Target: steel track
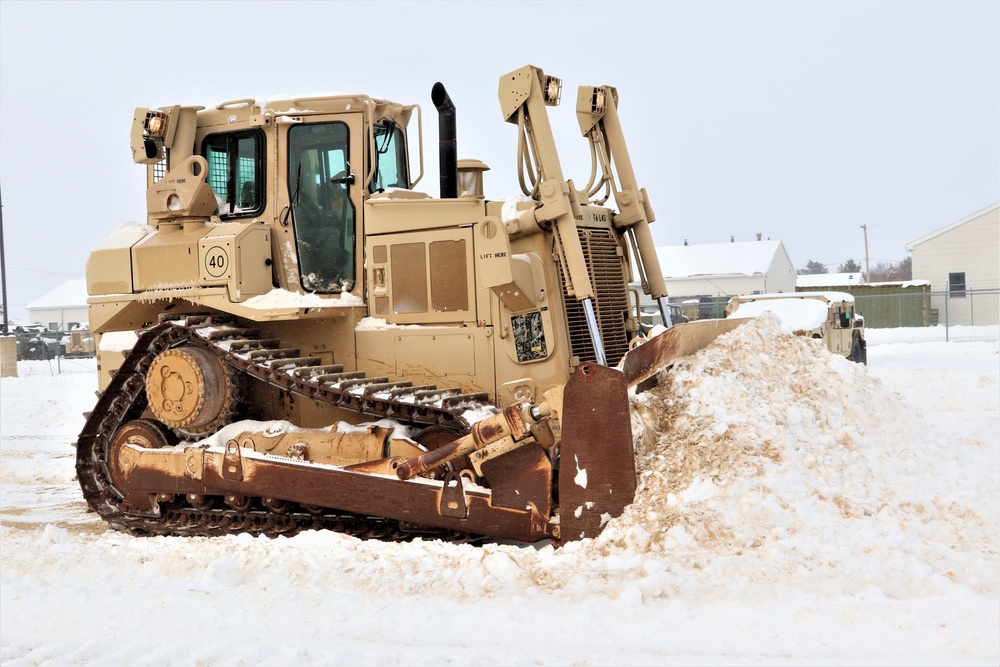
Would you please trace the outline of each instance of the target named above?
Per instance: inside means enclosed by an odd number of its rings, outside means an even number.
[[[305,510],[294,503],[287,512],[276,513],[255,502],[243,512],[228,506],[201,510],[176,499],[162,501],[155,516],[131,512],[124,507],[125,490],[115,487],[108,462],[110,444],[119,427],[141,416],[146,407],[145,375],[157,354],[178,346],[198,346],[212,351],[235,372],[324,404],[378,418],[389,418],[415,426],[443,426],[456,431],[456,437],[469,431],[469,423],[461,416],[464,409],[487,406],[485,394],[468,395],[452,389],[441,390],[431,387],[413,387],[406,383],[388,383],[385,378],[364,378],[358,373],[338,373],[336,368],[320,366],[317,358],[296,356],[296,352],[259,338],[259,333],[204,314],[163,322],[143,332],[90,413],[77,441],[77,475],[87,504],[114,528],[139,534],[213,536],[241,533],[270,536],[291,535],[307,529],[326,529],[366,538],[402,540],[431,533],[448,541],[468,541],[468,534],[414,526],[402,526],[398,521],[377,517],[364,517],[328,508]]]

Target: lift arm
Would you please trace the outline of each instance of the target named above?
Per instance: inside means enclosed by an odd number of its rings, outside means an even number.
[[[639,188],[617,111],[618,101],[617,90],[610,86],[579,86],[577,102],[577,114],[582,133],[590,141],[592,152],[598,157],[603,172],[601,181],[593,192],[606,182],[610,186],[619,212],[614,218],[615,227],[627,230],[634,249],[644,290],[657,300],[664,323],[668,328],[671,324],[666,298],[667,292],[649,226],[655,219],[645,188]]]
[[[536,224],[550,223],[554,227],[558,241],[558,246],[568,282],[569,293],[582,302],[586,316],[590,337],[599,363],[606,365],[606,359],[594,309],[594,292],[577,228],[575,216],[582,215],[573,183],[564,179],[545,105],[556,106],[559,102],[562,84],[559,79],[547,75],[539,68],[530,65],[500,77],[498,93],[505,120],[519,125],[519,173],[522,189],[527,195],[540,199],[541,205],[532,212]],[[525,183],[525,172],[531,185]]]

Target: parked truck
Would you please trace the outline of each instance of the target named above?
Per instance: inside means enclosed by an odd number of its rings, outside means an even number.
[[[853,295],[843,292],[795,292],[791,293],[760,294],[735,296],[730,299],[726,312],[728,318],[747,318],[759,316],[763,311],[771,311],[781,319],[783,324],[795,334],[823,340],[830,352],[842,355],[855,362],[867,364],[867,353],[863,318],[856,310]]]

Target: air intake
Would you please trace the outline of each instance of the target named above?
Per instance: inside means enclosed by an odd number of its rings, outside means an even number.
[[[595,295],[594,306],[609,366],[616,366],[628,350],[628,339],[624,326],[629,306],[624,263],[618,252],[618,245],[612,230],[577,228]],[[582,361],[596,362],[596,356],[587,327],[586,317],[582,304],[566,292],[567,281],[564,268],[560,262],[560,266],[572,354]]]

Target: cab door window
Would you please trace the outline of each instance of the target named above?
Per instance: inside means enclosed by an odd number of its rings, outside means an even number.
[[[297,246],[301,284],[305,290],[324,293],[350,291],[355,282],[355,209],[349,195],[353,182],[349,152],[349,127],[341,122],[296,125],[290,129],[288,139],[289,160],[288,187]]]

